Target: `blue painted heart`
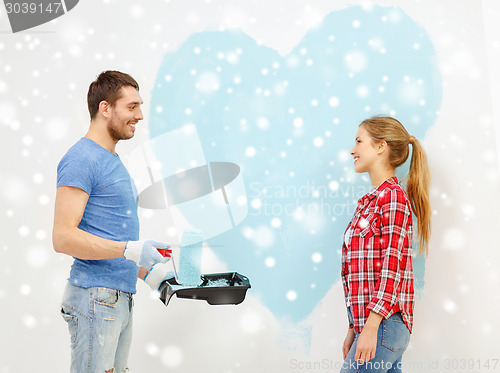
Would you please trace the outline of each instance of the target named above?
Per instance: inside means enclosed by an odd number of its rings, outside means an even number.
[[[196,126],[207,160],[234,162],[241,167],[247,192],[249,214],[239,226],[208,241],[219,258],[228,264],[229,269],[245,273],[252,281],[252,292],[276,317],[299,321],[308,315],[339,278],[342,236],[346,225],[352,216],[358,198],[369,191],[368,179],[354,174],[349,154],[358,124],[367,117],[378,114],[390,114],[400,119],[414,136],[422,138],[436,119],[441,101],[442,87],[434,45],[426,31],[400,9],[373,6],[369,9],[354,7],[331,13],[286,56],[281,56],[273,49],[259,44],[241,31],[204,32],[193,35],[176,51],[166,55],[159,69],[152,96],[149,126],[151,138],[191,123]],[[423,277],[423,261],[415,265],[417,277]],[[165,164],[181,154],[169,154],[170,159],[161,159]]]

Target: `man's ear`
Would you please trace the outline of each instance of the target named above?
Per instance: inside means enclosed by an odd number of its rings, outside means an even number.
[[[99,111],[104,118],[108,118],[110,114],[110,105],[106,100],[105,102],[104,100],[99,103]]]

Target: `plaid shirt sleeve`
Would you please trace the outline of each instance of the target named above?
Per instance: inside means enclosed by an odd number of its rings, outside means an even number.
[[[380,242],[381,256],[381,260],[380,277],[374,290],[373,295],[367,307],[367,309],[387,317],[391,312],[398,298],[400,285],[402,278],[402,271],[405,271],[404,264],[409,256],[408,247],[410,244],[408,241],[407,229],[411,229],[411,210],[406,197],[403,191],[398,189],[390,189],[385,191],[379,196],[380,210],[380,229],[381,238]]]

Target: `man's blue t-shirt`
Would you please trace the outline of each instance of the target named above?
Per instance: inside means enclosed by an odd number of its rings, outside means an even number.
[[[136,201],[137,191],[132,179],[118,156],[110,152],[88,138],[84,137],[71,147],[61,160],[57,169],[57,187],[64,186],[76,187],[85,191],[89,197],[79,228],[85,231],[100,237],[116,241],[134,241],[139,239],[139,224]],[[83,287],[104,287],[132,293],[136,292],[137,277],[139,268],[135,262],[123,258],[99,260],[83,260],[75,258],[71,270],[69,280],[72,284]]]

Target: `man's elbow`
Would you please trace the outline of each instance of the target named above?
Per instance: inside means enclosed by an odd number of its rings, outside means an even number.
[[[67,247],[67,235],[63,229],[58,228],[54,228],[52,235],[52,240],[54,251],[57,253],[66,253]]]

